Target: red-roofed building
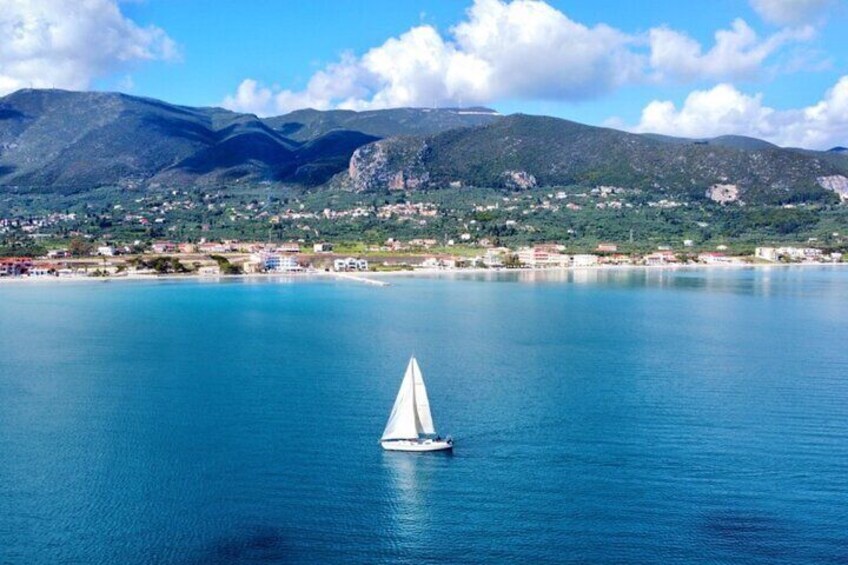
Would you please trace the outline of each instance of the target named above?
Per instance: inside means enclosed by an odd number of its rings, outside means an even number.
[[[27,257],[2,257],[0,260],[0,276],[19,276],[27,274],[33,265],[32,259]]]

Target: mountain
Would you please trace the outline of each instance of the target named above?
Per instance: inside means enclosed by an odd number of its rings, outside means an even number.
[[[771,203],[832,198],[832,183],[821,183],[819,179],[848,174],[848,162],[844,167],[832,159],[823,159],[818,152],[800,152],[745,138],[727,136],[713,140],[684,140],[651,135],[641,135],[585,125],[556,118],[513,114],[485,126],[447,131],[430,136],[390,138],[359,148],[351,159],[349,187],[357,191],[466,185],[523,188],[535,186],[614,185],[677,196],[709,197],[722,201],[740,200],[752,203]]]
[[[0,98],[0,185],[50,192],[74,192],[100,186],[219,185],[240,181],[266,181],[319,185],[346,168],[353,150],[389,134],[431,134],[449,128],[481,124],[498,116],[489,110],[393,110],[358,113],[341,111],[325,112],[306,110],[275,118],[262,119],[217,108],[191,108],[118,93],[78,92],[27,89]]]
[[[53,190],[74,191],[96,186],[113,184],[125,186],[163,181],[213,183],[238,178],[250,168],[261,169],[271,177],[283,177],[296,161],[297,144],[288,141],[256,118],[217,109],[188,108],[121,94],[43,90],[22,90],[0,99],[0,183]]]
[[[659,195],[710,198],[721,202],[776,203],[833,199],[834,191],[848,200],[848,155],[839,147],[827,152],[782,148],[761,140],[740,136],[723,136],[711,139],[689,139],[649,134],[633,134],[549,117],[521,115],[502,116],[487,108],[405,108],[359,112],[344,110],[322,111],[306,109],[267,119],[217,108],[192,108],[124,94],[28,89],[0,98],[0,190],[71,193],[99,187],[138,188],[209,186],[220,187],[261,182],[365,191],[473,186],[524,189],[536,186],[578,186],[617,185]]]

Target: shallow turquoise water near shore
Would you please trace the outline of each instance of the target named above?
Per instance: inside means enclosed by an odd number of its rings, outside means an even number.
[[[559,275],[395,279],[388,288],[337,282],[145,282],[0,286],[0,563],[203,563],[435,561],[845,563],[848,553],[848,269],[824,268],[793,269],[574,271]],[[384,453],[377,443],[409,356],[413,351],[422,365],[439,431],[457,439],[454,455]]]

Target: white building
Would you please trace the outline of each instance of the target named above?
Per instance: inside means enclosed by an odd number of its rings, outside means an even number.
[[[220,267],[217,265],[203,265],[198,268],[197,273],[201,276],[220,276]]]
[[[777,262],[779,258],[776,248],[772,247],[757,247],[755,250],[755,257],[763,260],[773,262]]]
[[[303,268],[294,257],[289,256],[281,258],[276,272],[298,272],[303,271]]]
[[[493,268],[502,267],[504,256],[510,252],[508,248],[501,247],[499,248],[493,248],[487,249],[483,258],[483,264],[488,267]]]
[[[256,265],[256,271],[272,272],[278,270],[280,264],[281,256],[276,253],[261,252],[252,254],[248,263]]]
[[[419,265],[423,268],[433,269],[438,268],[443,266],[442,262],[436,257],[428,257]]]
[[[532,247],[527,247],[519,249],[517,253],[518,259],[521,263],[532,268],[555,267],[567,267],[571,265],[571,258],[567,255],[562,254],[559,246],[551,245],[537,245]]]
[[[298,242],[286,242],[278,245],[277,251],[284,253],[300,253],[300,246]]]
[[[41,266],[36,266],[29,270],[29,277],[37,277],[54,276],[54,272],[50,268]]]
[[[334,270],[339,272],[344,271],[364,271],[368,270],[368,260],[349,257],[347,258],[334,260]]]
[[[592,267],[598,265],[598,257],[593,254],[576,254],[571,257],[571,266],[579,268],[588,267]]]
[[[258,270],[261,271],[274,273],[303,271],[303,267],[298,262],[296,258],[291,256],[285,256],[275,253],[259,253],[251,255],[251,263],[257,264]]]
[[[775,249],[775,252],[778,258],[784,258],[791,261],[801,261],[812,262],[821,261],[823,256],[821,249],[815,248],[780,247]]]
[[[715,265],[720,264],[731,264],[735,262],[734,258],[726,256],[725,254],[716,252],[707,252],[705,253],[700,253],[698,256],[698,261],[702,263]]]

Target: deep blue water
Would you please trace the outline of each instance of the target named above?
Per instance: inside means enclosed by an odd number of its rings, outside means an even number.
[[[0,563],[480,562],[621,562],[848,563],[848,268],[779,268],[754,270],[583,272],[541,277],[395,279],[389,288],[337,282],[128,282],[0,286]],[[408,359],[414,351],[425,375],[438,429],[456,439],[454,455],[386,453],[377,445]]]

